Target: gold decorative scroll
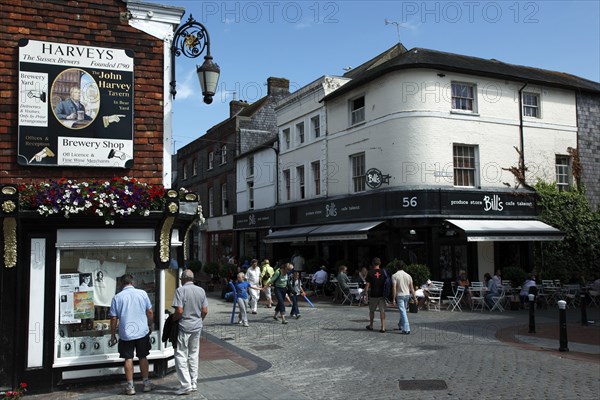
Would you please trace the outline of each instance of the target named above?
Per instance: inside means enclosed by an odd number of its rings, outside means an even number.
[[[173,225],[175,219],[173,216],[165,218],[164,222],[161,228],[160,237],[160,242],[159,240],[160,246],[159,253],[160,261],[165,263],[170,261],[170,248],[171,244],[170,242],[171,234],[171,229]]]
[[[187,228],[184,235],[183,242],[183,253],[184,261],[187,261],[189,258],[189,250],[188,245],[189,233],[192,228],[198,220],[194,219],[187,227]]]
[[[6,268],[12,268],[16,266],[17,258],[17,239],[16,230],[17,224],[15,218],[4,218],[3,223],[4,245],[4,264]]]

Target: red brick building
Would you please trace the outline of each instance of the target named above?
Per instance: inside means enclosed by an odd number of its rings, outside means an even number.
[[[89,1],[42,0],[38,1],[7,0],[0,5],[0,70],[0,172],[0,291],[0,392],[27,381],[30,392],[45,392],[82,378],[99,379],[122,365],[116,350],[107,344],[110,299],[119,289],[118,278],[125,273],[134,274],[135,284],[148,292],[156,312],[152,337],[151,372],[161,376],[172,366],[173,351],[160,342],[158,335],[165,318],[161,310],[169,309],[177,282],[177,265],[186,260],[181,245],[192,224],[199,219],[197,196],[169,191],[171,179],[171,98],[167,81],[172,62],[166,49],[185,12],[182,8],[119,0]],[[92,278],[92,290],[84,291],[78,282],[85,276]]]

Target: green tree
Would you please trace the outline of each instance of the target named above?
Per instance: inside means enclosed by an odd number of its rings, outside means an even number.
[[[569,191],[559,191],[556,184],[540,181],[534,187],[538,194],[539,219],[544,222],[564,232],[565,236],[562,241],[542,242],[536,247],[536,269],[542,278],[567,280],[576,277],[582,277],[587,281],[597,278],[593,275],[598,274],[600,255],[600,210],[593,211],[585,195],[585,188],[580,186]]]

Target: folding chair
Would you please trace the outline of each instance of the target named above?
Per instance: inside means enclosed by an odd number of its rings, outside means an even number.
[[[358,283],[354,283],[350,282],[352,283],[348,283],[348,293],[345,293],[338,285],[338,292],[342,300],[341,304],[344,305],[347,301],[351,306],[353,301],[352,289],[358,289]]]
[[[486,308],[486,305],[484,295],[483,296],[484,291],[479,289],[483,288],[484,287],[483,286],[479,287],[471,287],[470,289],[472,294],[471,299],[471,301],[472,311],[476,311],[479,310],[483,312],[484,308]]]
[[[442,286],[433,285],[433,286],[427,289],[429,294],[428,297],[429,297],[429,301],[427,305],[427,309],[430,310],[432,309],[436,311],[440,311],[441,298],[442,294],[443,286]],[[442,284],[443,285],[443,281]]]
[[[499,296],[492,296],[492,299],[494,303],[490,311],[498,310],[503,313],[504,309],[504,308],[502,304],[504,302],[506,294],[506,289],[502,288]]]
[[[463,286],[458,286],[456,290],[457,290],[456,295],[452,296],[448,296],[449,303],[448,308],[451,311],[455,311],[453,310],[457,309],[462,312],[462,309],[460,305],[460,303],[463,297],[465,291],[465,287]]]
[[[580,294],[580,285],[572,285],[568,284],[563,286],[563,292],[562,294],[563,298],[567,303],[567,308],[571,307],[576,308],[579,302]]]

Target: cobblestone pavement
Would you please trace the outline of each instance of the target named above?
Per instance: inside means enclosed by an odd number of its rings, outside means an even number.
[[[197,392],[185,398],[194,399],[393,399],[408,397],[422,399],[597,399],[600,392],[600,309],[588,309],[588,319],[597,323],[581,327],[579,309],[567,309],[568,331],[573,339],[569,343],[569,352],[558,352],[558,309],[536,311],[537,334],[528,334],[528,311],[480,312],[421,311],[410,315],[411,335],[401,335],[396,329],[399,315],[397,310],[387,309],[386,333],[379,333],[379,316],[376,312],[374,331],[367,331],[368,308],[335,304],[322,298],[314,302],[314,309],[301,302],[301,319],[289,319],[287,326],[273,320],[273,309],[260,308],[257,315],[250,315],[250,328],[229,324],[232,304],[211,297],[201,347],[200,379]],[[111,385],[83,386],[45,395],[27,396],[33,399],[112,399],[123,388],[120,383]],[[158,399],[175,397],[172,391],[178,386],[174,373],[164,378],[153,380],[157,388],[149,393],[137,392],[136,399]]]

